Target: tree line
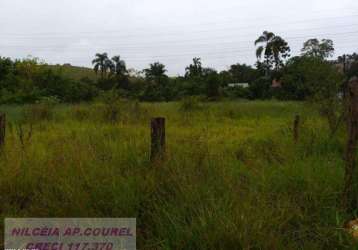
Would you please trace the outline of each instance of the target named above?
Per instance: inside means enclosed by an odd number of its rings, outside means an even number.
[[[0,57],[0,103],[32,103],[47,100],[72,103],[77,102],[91,101],[109,91],[115,91],[120,97],[148,101],[169,101],[178,100],[187,96],[200,96],[208,101],[223,98],[269,99],[273,98],[285,100],[330,99],[326,97],[336,96],[342,90],[345,79],[353,75],[358,75],[358,54],[343,55],[333,62],[328,60],[334,54],[334,45],[331,39],[310,39],[304,43],[300,55],[291,57],[289,44],[281,37],[271,32],[265,31],[255,40],[257,61],[254,67],[244,64],[233,64],[226,70],[219,72],[214,69],[203,66],[202,60],[198,57],[193,59],[192,63],[185,68],[185,75],[176,77],[169,77],[164,64],[157,62],[151,63],[147,69],[134,73],[127,69],[125,61],[119,56],[109,57],[107,53],[97,53],[92,62],[94,71],[97,76],[96,80],[86,77],[78,80],[70,78],[61,72],[52,68],[36,59],[12,60],[8,58]],[[228,87],[229,83],[249,83],[249,88],[237,87]],[[272,81],[279,82],[279,88],[272,88]]]

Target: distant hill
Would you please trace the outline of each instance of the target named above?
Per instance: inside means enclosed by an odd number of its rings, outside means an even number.
[[[80,80],[81,79],[85,77],[87,77],[93,80],[95,80],[98,78],[97,77],[94,71],[90,68],[85,67],[73,66],[69,64],[65,64],[63,65],[48,65],[47,67],[56,71],[60,71],[61,72],[66,76],[72,79]]]

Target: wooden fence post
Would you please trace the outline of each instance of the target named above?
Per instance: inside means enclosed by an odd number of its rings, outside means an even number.
[[[298,115],[296,115],[294,121],[293,130],[294,142],[297,143],[299,139],[299,130],[300,120],[300,116]]]
[[[347,212],[351,212],[358,208],[358,170],[356,164],[356,159],[358,139],[358,77],[354,77],[350,79],[348,84],[347,99],[347,126],[348,134],[346,151],[345,156],[345,183],[343,195],[343,205]]]
[[[6,121],[6,115],[4,114],[0,114],[0,147],[2,147],[5,143],[5,137]]]
[[[151,154],[150,158],[152,162],[163,159],[165,154],[165,142],[166,144],[165,135],[165,118],[159,117],[157,118],[153,118],[151,121]]]

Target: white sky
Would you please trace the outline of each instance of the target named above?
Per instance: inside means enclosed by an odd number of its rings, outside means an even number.
[[[312,37],[333,39],[337,54],[358,52],[358,0],[252,0],[248,1],[226,0],[67,0],[0,0],[0,55],[15,58],[22,58],[32,55],[52,64],[72,63],[72,65],[89,66],[96,52],[108,52],[110,56],[119,55],[126,61],[128,68],[143,69],[151,62],[159,61],[165,64],[170,75],[183,74],[185,66],[191,63],[193,57],[201,57],[204,65],[221,70],[235,63],[255,64],[255,53],[254,40],[265,30],[271,31],[287,40],[294,55],[298,53],[304,41]]]

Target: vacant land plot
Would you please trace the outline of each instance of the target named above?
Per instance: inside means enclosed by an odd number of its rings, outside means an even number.
[[[0,157],[0,218],[9,217],[137,217],[138,249],[351,249],[351,241],[341,227],[345,219],[339,208],[339,199],[343,181],[344,132],[340,131],[334,136],[329,135],[327,123],[308,104],[283,102],[243,102],[197,103],[188,106],[181,103],[149,104],[124,102],[111,106],[102,104],[50,107],[46,105],[2,107],[1,111],[5,112],[8,120],[6,142]],[[150,117],[162,116],[166,118],[167,151],[165,161],[154,164],[150,162]],[[301,115],[298,143],[294,142],[292,129],[295,114]]]

